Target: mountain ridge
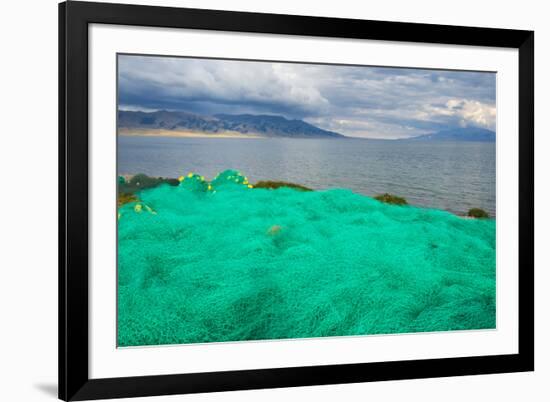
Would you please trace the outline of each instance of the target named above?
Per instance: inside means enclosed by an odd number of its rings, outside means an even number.
[[[299,138],[346,138],[344,135],[317,127],[302,120],[290,119],[277,115],[259,115],[245,114],[233,115],[227,114],[203,115],[181,111],[176,112],[163,110],[152,112],[118,110],[118,128],[128,130],[163,130],[172,131],[185,130],[196,133],[201,133],[213,135],[229,132],[235,132],[247,136]]]
[[[434,133],[403,139],[407,141],[464,141],[487,142],[496,142],[496,132],[487,129],[475,127],[460,127],[462,128],[457,128],[442,130]]]

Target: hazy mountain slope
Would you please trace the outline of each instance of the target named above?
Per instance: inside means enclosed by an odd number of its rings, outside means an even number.
[[[183,130],[213,134],[227,132],[235,132],[257,136],[274,137],[309,138],[345,138],[340,134],[322,129],[300,120],[289,120],[281,116],[267,115],[229,115],[223,114],[212,116],[207,116],[184,112],[161,111],[151,112],[118,111],[118,127],[124,129],[155,130]]]
[[[324,130],[305,122],[301,120],[289,120],[281,116],[265,115],[252,115],[248,114],[240,115],[232,115],[220,114],[215,116],[228,124],[229,127],[233,130],[245,133],[250,132],[259,133],[268,136],[303,137],[342,137],[342,135],[334,132]]]
[[[440,131],[435,133],[414,137],[407,140],[416,141],[467,141],[490,142],[496,142],[496,135],[494,131],[481,128],[469,127],[465,128],[458,128]]]

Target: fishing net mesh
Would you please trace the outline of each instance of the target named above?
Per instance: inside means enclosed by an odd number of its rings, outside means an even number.
[[[283,188],[275,190],[251,188],[244,176],[235,171],[226,171],[210,182],[198,175],[186,176],[179,186],[162,185],[138,193],[140,201],[126,204],[119,209],[118,232],[118,344],[124,346],[398,333],[495,328],[495,220],[466,220],[443,211],[404,206],[391,206],[344,189],[304,192]]]

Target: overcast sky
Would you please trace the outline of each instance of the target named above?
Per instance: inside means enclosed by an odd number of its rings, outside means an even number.
[[[495,130],[496,108],[496,77],[495,73],[445,71],[414,69],[300,64],[135,56],[119,56],[119,108],[123,110],[180,110],[209,115],[219,113],[240,114],[245,113],[282,115],[288,118],[302,119],[319,127],[351,136],[378,138],[401,138],[430,133],[449,128],[472,126]]]

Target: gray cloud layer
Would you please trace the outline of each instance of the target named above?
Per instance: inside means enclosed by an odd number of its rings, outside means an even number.
[[[445,71],[414,69],[301,64],[136,56],[120,55],[119,60],[119,108],[130,110],[184,110],[204,114],[227,113],[279,114],[289,118],[303,119],[322,128],[336,131],[346,135],[379,138],[402,138],[460,126],[476,126],[494,130],[496,115],[496,77],[494,73]]]

